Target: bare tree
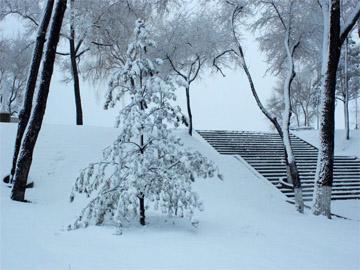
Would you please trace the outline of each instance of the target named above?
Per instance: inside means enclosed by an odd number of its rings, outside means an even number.
[[[311,4],[311,2],[297,1],[262,1],[250,2],[252,8],[259,8],[261,15],[257,21],[253,24],[253,29],[262,29],[259,40],[261,49],[266,52],[267,60],[271,66],[271,71],[275,74],[286,74],[283,86],[284,108],[282,115],[282,124],[280,124],[278,118],[269,112],[262,103],[259,98],[250,73],[245,60],[243,50],[237,34],[238,19],[243,10],[247,8],[243,1],[235,0],[222,2],[232,8],[230,27],[237,47],[225,51],[214,59],[214,65],[220,70],[216,62],[218,58],[226,54],[231,53],[236,56],[248,79],[252,93],[261,111],[271,122],[279,134],[283,141],[285,152],[284,152],[287,170],[288,181],[293,184],[295,195],[295,204],[298,211],[303,212],[303,204],[300,179],[294,155],[292,151],[289,132],[289,128],[291,112],[290,92],[292,82],[295,76],[294,65],[294,61],[301,58],[303,53],[307,51],[310,45],[308,41],[307,37],[313,35],[316,29],[313,25],[304,23],[308,18],[309,14],[303,12],[305,6]],[[301,13],[305,16],[296,16]]]
[[[76,29],[80,29],[76,26],[82,22],[74,17],[79,14],[75,14],[78,8],[75,5],[75,0],[70,0],[70,13],[67,23],[69,26],[69,31],[63,31],[61,36],[69,42],[69,52],[64,53],[62,52],[58,52],[59,55],[68,56],[69,60],[71,64],[69,69],[71,74],[71,79],[73,83],[75,101],[76,115],[76,125],[83,125],[83,119],[80,90],[80,84],[78,68],[78,63],[81,57],[89,48],[82,50],[82,46],[84,39],[83,35],[77,38],[76,33]],[[0,9],[0,18],[11,14],[19,16],[26,22],[27,34],[35,32],[39,25],[40,9],[39,5],[40,1],[28,0],[2,0],[4,5],[2,9]],[[85,0],[76,0],[76,3],[83,4]],[[91,3],[93,7],[96,3],[93,1],[85,1]]]
[[[343,103],[344,111],[344,119],[346,135],[345,139],[350,140],[349,104],[350,101],[356,99],[360,90],[360,46],[354,41],[349,37],[345,39],[345,41],[342,50],[338,68],[337,73],[336,99]]]
[[[27,75],[27,69],[30,61],[31,53],[30,46],[31,46],[27,40],[22,38],[17,38],[13,39],[1,40],[2,53],[2,57],[0,61],[0,85],[1,107],[0,111],[3,113],[5,112],[12,116],[17,116],[21,107],[21,103],[23,99]]]
[[[303,70],[296,72],[297,74],[292,83],[291,88],[291,94],[290,98],[291,104],[291,120],[290,127],[298,127],[296,128],[305,127],[310,127],[312,124],[316,116],[318,103],[318,89],[317,85],[319,78],[312,72],[308,72],[308,67]],[[276,115],[277,119],[282,120],[282,112],[284,108],[283,87],[283,83],[281,79],[273,89],[273,93],[271,97],[267,103],[267,108],[272,114]]]
[[[150,28],[156,20],[161,20],[170,6],[183,2],[180,0],[137,0],[119,1],[101,0],[95,1],[93,0],[89,1],[83,0],[81,5],[77,5],[79,14],[86,19],[81,21],[80,25],[84,25],[80,30],[87,33],[83,43],[85,49],[90,48],[86,61],[83,61],[81,66],[82,74],[86,79],[91,79],[95,81],[99,79],[108,79],[113,70],[122,67],[125,63],[127,48],[127,44],[131,42],[132,32],[134,28],[134,22],[139,18],[146,20]]]
[[[314,191],[312,212],[316,215],[324,215],[331,219],[331,195],[333,180],[334,150],[334,119],[335,103],[336,77],[337,69],[340,57],[340,50],[348,35],[358,19],[360,15],[360,1],[354,1],[353,5],[349,12],[348,16],[346,16],[347,20],[341,25],[340,18],[341,11],[340,0],[323,0],[320,2],[323,15],[323,22],[322,83],[320,103],[320,142],[315,180],[315,187]]]
[[[193,119],[191,106],[190,93],[191,84],[198,78],[201,71],[210,64],[213,58],[223,50],[229,40],[220,29],[216,22],[211,14],[202,11],[200,14],[185,14],[181,13],[173,18],[167,20],[163,20],[156,27],[158,34],[156,40],[158,47],[158,53],[160,58],[165,58],[167,61],[168,74],[177,76],[179,84],[183,86],[185,90],[188,119],[188,131],[191,136],[193,132]]]
[[[56,51],[61,29],[63,19],[66,8],[67,0],[58,0],[55,7],[54,14],[52,18],[51,26],[47,41],[45,55],[42,67],[40,82],[35,105],[31,115],[30,121],[27,127],[25,136],[21,145],[20,154],[17,161],[14,179],[14,184],[12,190],[11,199],[18,201],[25,201],[25,191],[32,160],[34,149],[42,123],[43,117],[45,112],[48,94],[55,61]]]
[[[3,181],[11,182],[14,176],[15,172],[16,164],[18,157],[23,136],[29,120],[32,108],[33,98],[34,93],[41,61],[43,52],[44,45],[46,40],[46,35],[52,12],[54,0],[48,0],[44,9],[43,15],[40,25],[39,23],[36,39],[34,46],[32,58],[29,70],[27,80],[25,91],[25,95],[22,109],[19,114],[19,121],[15,143],[15,147],[13,156],[11,172],[9,178]]]

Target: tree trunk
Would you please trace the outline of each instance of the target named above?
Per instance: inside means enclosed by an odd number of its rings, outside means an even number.
[[[358,95],[356,92],[355,105],[355,128],[356,130],[359,129],[358,113]]]
[[[315,187],[313,197],[313,205],[312,212],[316,215],[324,215],[331,219],[331,194],[333,182],[334,147],[334,122],[335,100],[336,78],[337,69],[340,56],[340,50],[341,46],[340,41],[340,4],[339,0],[329,1],[329,6],[323,6],[324,26],[324,39],[323,43],[324,57],[322,64],[322,78],[323,78],[321,95],[320,110],[320,142],[315,180]]]
[[[66,8],[67,0],[58,0],[55,9],[51,24],[50,32],[48,38],[45,55],[42,67],[41,78],[35,106],[28,126],[26,132],[24,139],[22,143],[18,161],[17,161],[14,179],[14,183],[11,196],[11,199],[18,201],[25,201],[25,192],[27,180],[31,166],[34,148],[41,128],[43,117],[45,112],[48,94],[55,61],[56,51],[61,29],[63,19]]]
[[[76,56],[75,39],[75,33],[74,22],[75,18],[74,9],[74,0],[70,0],[71,15],[70,30],[70,37],[69,41],[70,47],[70,53],[71,65],[72,75],[74,87],[75,105],[76,107],[76,124],[79,125],[83,125],[83,116],[81,100],[80,89],[79,77],[78,72],[78,68],[76,60]]]
[[[294,189],[295,195],[295,207],[298,212],[303,213],[304,211],[304,204],[302,196],[300,177],[298,171],[296,163],[291,144],[289,129],[290,124],[291,112],[291,100],[290,98],[291,84],[295,76],[294,67],[293,57],[293,53],[295,49],[295,45],[290,48],[289,43],[289,30],[287,30],[284,41],[284,45],[286,49],[287,55],[288,67],[286,79],[285,79],[283,88],[284,104],[282,131],[283,137],[282,137],[286,155],[287,175],[288,179],[292,184]]]
[[[319,108],[319,104],[317,104],[316,107],[316,129],[319,130],[320,128],[320,115]]]
[[[295,207],[298,212],[303,213],[304,211],[304,203],[303,199],[301,183],[297,166],[297,165],[294,159],[293,161],[289,162],[288,161],[286,162],[287,172],[287,176],[292,184],[293,185],[294,193],[294,197]]]
[[[42,20],[39,27],[33,53],[32,60],[28,74],[27,83],[25,91],[25,95],[22,109],[19,114],[19,120],[15,143],[15,147],[13,156],[11,172],[11,183],[15,173],[16,164],[18,157],[23,136],[30,117],[32,106],[34,92],[35,90],[38,73],[42,57],[44,45],[45,43],[47,30],[51,17],[54,1],[55,0],[48,0],[43,14]]]
[[[145,220],[145,210],[144,199],[144,195],[142,194],[140,194],[139,199],[140,217],[139,221],[142,226],[146,225]]]
[[[349,115],[349,109],[348,94],[346,94],[346,98],[344,104],[344,112],[345,128],[346,136],[346,140],[349,140],[350,138],[350,132]]]
[[[344,77],[344,88],[345,86],[344,93],[344,111],[346,139],[347,140],[351,139],[350,138],[349,116],[349,99],[348,94],[349,94],[348,72],[348,40],[346,37],[345,44],[345,49]]]
[[[190,88],[188,87],[186,87],[186,94],[187,104],[187,108],[189,120],[189,133],[192,137],[193,125],[192,114],[191,110],[190,97],[190,92],[189,94]]]
[[[145,194],[142,192],[140,192],[138,196],[139,200],[139,212],[140,216],[139,221],[142,226],[146,225],[145,218],[145,209],[144,200]],[[144,154],[144,136],[142,132],[141,131],[140,140],[140,153],[143,154]],[[140,109],[141,111],[145,110],[144,101],[145,100],[141,100],[139,106],[140,104]],[[142,74],[140,71],[140,88],[142,88]],[[143,130],[143,128],[145,127],[141,126],[141,130]],[[132,85],[134,86],[133,83]]]
[[[294,113],[297,125],[298,129],[300,126],[300,121],[298,113]]]
[[[240,43],[238,41],[238,50],[242,65],[242,67],[247,77],[250,87],[253,96],[258,106],[262,112],[273,124],[278,133],[282,139],[284,138],[282,129],[277,119],[270,114],[263,105],[258,95],[251,75],[246,63],[243,51]],[[293,162],[288,162],[288,154],[286,149],[284,146],[284,151],[287,170],[287,176],[289,181],[293,181],[293,186],[296,182],[294,188],[296,203],[296,209],[301,212],[301,205],[303,210],[302,195],[299,191],[300,183],[300,178],[293,175],[295,174],[299,176],[297,169],[295,161]],[[294,171],[294,165],[296,168]],[[302,198],[298,200],[298,198]],[[291,168],[290,166],[291,163]]]

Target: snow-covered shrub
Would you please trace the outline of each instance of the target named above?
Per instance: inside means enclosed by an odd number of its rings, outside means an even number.
[[[95,224],[99,225],[105,223],[121,226],[136,217],[140,217],[140,224],[145,225],[145,210],[149,205],[170,216],[191,217],[195,209],[201,209],[202,205],[197,194],[192,189],[192,184],[196,177],[206,178],[214,176],[218,169],[209,161],[198,152],[185,149],[180,139],[173,134],[170,127],[177,127],[182,116],[179,107],[171,104],[176,98],[174,91],[176,86],[169,80],[163,80],[157,70],[162,61],[147,59],[147,52],[154,44],[150,39],[143,21],[137,20],[134,32],[134,41],[129,44],[126,63],[113,76],[109,84],[105,108],[114,107],[121,98],[125,96],[130,100],[129,104],[122,108],[117,118],[117,125],[119,129],[119,135],[112,145],[104,149],[102,161],[91,164],[82,171],[76,181],[71,194],[71,201],[73,201],[75,193],[86,193],[90,200],[70,229]]]

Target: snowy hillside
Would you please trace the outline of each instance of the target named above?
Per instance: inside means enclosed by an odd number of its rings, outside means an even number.
[[[344,155],[355,156],[360,157],[360,130],[350,130],[350,139],[348,140],[345,139],[345,130],[335,130],[335,155]],[[319,146],[319,137],[318,130],[303,130],[301,131],[295,131],[294,134],[298,136],[304,140],[315,146]]]
[[[314,217],[308,212],[304,215],[296,213],[292,205],[287,204],[283,195],[268,182],[259,178],[244,164],[230,156],[221,156],[197,135],[189,137],[184,130],[178,132],[187,146],[197,149],[217,164],[224,177],[224,182],[217,179],[199,180],[195,187],[204,203],[205,211],[194,214],[200,223],[196,229],[187,220],[169,219],[157,212],[148,211],[148,224],[144,227],[133,225],[125,229],[123,235],[114,235],[115,230],[111,227],[91,227],[68,232],[64,228],[72,222],[84,204],[83,200],[76,200],[74,204],[69,204],[69,193],[80,170],[90,162],[98,160],[104,147],[110,144],[117,134],[117,130],[112,128],[80,127],[45,125],[40,134],[30,175],[31,180],[35,182],[35,188],[27,191],[27,199],[31,200],[32,204],[24,204],[9,200],[10,189],[1,183],[1,238],[0,269],[72,269],[243,269],[360,269],[360,222],[354,219],[354,215],[359,209],[357,201],[344,211],[338,206],[338,214],[348,215],[352,220],[337,219],[329,220],[319,217]],[[7,174],[10,167],[14,136],[17,127],[13,124],[0,124],[0,176]]]

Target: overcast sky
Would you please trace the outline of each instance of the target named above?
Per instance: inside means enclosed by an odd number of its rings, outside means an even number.
[[[255,102],[243,71],[239,70],[226,70],[226,78],[217,73],[205,72],[201,79],[194,82],[191,87],[191,102],[195,129],[223,129],[264,131],[270,128],[269,121],[262,115]],[[57,67],[52,80],[44,123],[75,125],[75,106],[72,82],[66,84],[62,81],[64,77],[61,71]],[[85,125],[100,126],[113,126],[116,113],[119,107],[108,111],[103,111],[103,98],[106,88],[106,81],[95,85],[81,80],[81,92]],[[246,58],[261,99],[264,103],[270,96],[276,79],[270,75],[264,76],[267,66],[253,35],[248,32],[243,35],[243,43]],[[0,25],[1,36],[15,35],[19,30],[19,24],[13,19],[8,19]],[[343,121],[342,106],[338,104],[336,115],[336,128],[343,128]],[[178,103],[186,113],[184,89],[178,89]]]

